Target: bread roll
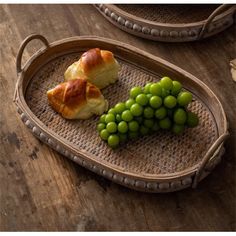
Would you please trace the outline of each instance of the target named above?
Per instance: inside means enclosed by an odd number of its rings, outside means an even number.
[[[100,89],[104,88],[110,84],[115,82],[118,78],[118,72],[120,67],[118,63],[115,59],[112,52],[105,50],[100,50],[99,48],[95,48],[87,51],[88,52],[83,53],[79,61],[75,62],[71,65],[69,66],[64,75],[66,81],[75,79],[79,76],[85,76],[89,82],[95,85]]]
[[[62,83],[58,85],[54,88],[48,91],[47,90],[47,95],[49,103],[55,111],[61,114],[64,118],[71,119],[86,119],[90,118],[94,114],[100,115],[107,110],[108,106],[108,102],[106,101],[98,88],[90,83],[86,80],[79,78],[74,80],[73,80]]]

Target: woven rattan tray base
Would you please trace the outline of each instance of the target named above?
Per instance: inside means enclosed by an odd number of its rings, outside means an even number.
[[[50,45],[47,49],[31,58],[21,75],[16,90],[16,101],[23,120],[36,136],[58,151],[87,168],[119,183],[138,190],[158,192],[174,191],[191,185],[202,162],[214,143],[226,130],[224,113],[219,102],[213,93],[199,81],[193,81],[191,75],[175,67],[168,63],[136,49],[110,40],[91,38],[73,38]],[[162,132],[131,141],[115,150],[108,147],[100,138],[96,130],[97,116],[87,120],[65,120],[48,105],[46,91],[63,81],[63,74],[67,67],[79,58],[82,52],[91,47],[101,47],[113,51],[121,66],[119,74],[119,81],[102,90],[103,94],[112,106],[119,101],[128,99],[128,90],[135,85],[143,86],[147,81],[157,81],[164,75],[168,75],[181,81],[187,90],[191,91],[194,95],[194,100],[190,108],[200,116],[200,125],[193,129],[187,129],[183,135],[177,136],[167,132]],[[219,160],[221,143],[212,151],[211,156],[215,153],[214,157],[207,164],[207,168],[213,168]],[[213,109],[218,109],[217,115]],[[144,66],[140,66],[141,59]],[[204,172],[199,179],[205,176]]]
[[[199,5],[195,4],[183,5],[179,4],[177,5],[171,4],[167,5],[163,4],[120,4],[116,5],[102,4],[96,4],[95,6],[104,17],[117,27],[129,33],[140,37],[158,41],[175,42],[194,41],[214,35],[222,31],[231,25],[234,21],[233,16],[236,8],[232,5],[221,5],[207,4]]]

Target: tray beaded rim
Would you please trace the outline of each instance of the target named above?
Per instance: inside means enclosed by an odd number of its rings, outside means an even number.
[[[180,23],[176,24],[156,22],[149,20],[144,19],[136,15],[134,15],[124,10],[113,4],[95,4],[95,8],[109,21],[114,25],[122,30],[139,37],[148,39],[156,41],[171,42],[183,42],[199,40],[205,38],[212,36],[222,31],[231,26],[234,22],[234,14],[236,11],[236,5],[224,4],[220,5],[207,19],[195,22],[189,23]]]

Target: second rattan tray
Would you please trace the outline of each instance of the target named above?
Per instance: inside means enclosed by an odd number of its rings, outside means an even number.
[[[18,79],[15,92],[14,100],[22,120],[35,136],[57,151],[90,170],[120,184],[137,190],[151,192],[167,192],[179,190],[190,186],[194,186],[211,171],[220,160],[223,150],[223,143],[228,135],[226,117],[222,106],[214,93],[204,84],[194,76],[168,62],[129,45],[112,40],[94,37],[73,37],[49,44],[47,40],[41,35],[31,35],[25,39],[20,48],[17,58],[17,67]],[[180,81],[186,90],[190,90],[194,96],[190,109],[198,114],[200,121],[199,126],[193,129],[186,129],[183,135],[177,136],[167,132],[161,132],[131,141],[115,150],[108,147],[100,138],[96,130],[97,116],[87,120],[65,120],[48,105],[46,91],[63,81],[64,72],[68,66],[78,59],[84,51],[96,47],[112,51],[120,64],[119,80],[101,91],[111,106],[122,100],[127,100],[129,89],[136,85],[142,86],[148,81],[156,81],[165,75]],[[33,39],[40,39],[45,46],[31,57],[22,69],[21,65],[22,54],[26,45]]]
[[[104,17],[117,27],[131,34],[141,37],[157,41],[172,42],[177,42],[194,41],[214,35],[222,31],[234,23],[234,14],[236,9],[236,5],[222,5],[206,4],[198,5],[194,4],[184,5],[179,4],[177,5],[169,5],[157,4],[153,5],[149,4],[142,4],[138,5],[132,4],[121,4],[117,5],[105,4],[96,4],[95,6]]]

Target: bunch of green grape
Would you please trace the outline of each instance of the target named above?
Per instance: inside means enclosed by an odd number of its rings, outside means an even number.
[[[187,110],[187,106],[192,100],[192,94],[184,90],[183,92],[181,83],[177,81],[173,81],[168,77],[163,77],[159,82],[153,83],[148,83],[143,87],[133,87],[130,91],[130,96],[127,101],[118,103],[105,114],[102,114],[97,125],[97,129],[102,140],[106,141],[110,147],[115,148],[119,146],[119,144],[128,140],[156,132],[159,130],[171,130],[174,134],[179,134],[183,132],[185,127],[194,127],[198,125],[199,121],[198,116],[194,113]]]

